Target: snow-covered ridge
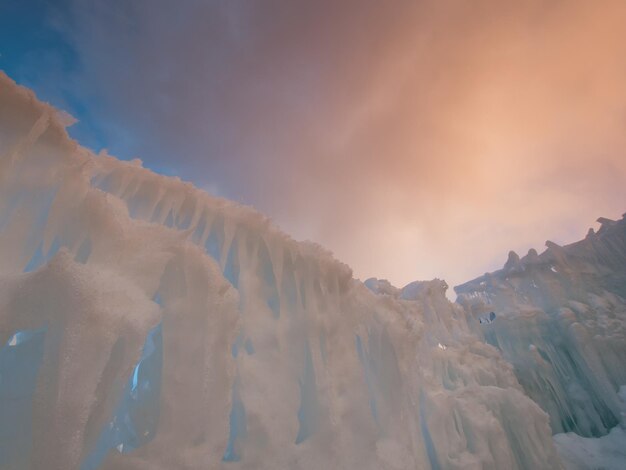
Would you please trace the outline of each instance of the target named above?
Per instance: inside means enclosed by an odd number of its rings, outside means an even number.
[[[587,437],[604,435],[622,420],[626,404],[618,398],[618,388],[626,383],[626,218],[616,221],[600,218],[601,227],[596,234],[591,228],[584,240],[562,247],[548,240],[547,250],[539,255],[534,249],[521,258],[512,251],[503,269],[483,276],[455,288],[459,301],[477,322],[470,322],[475,332],[500,349],[505,359],[513,364],[516,375],[528,395],[550,414],[553,432],[574,432]],[[481,321],[491,315],[493,321]]]
[[[374,469],[559,468],[547,414],[523,392],[512,367],[495,347],[485,343],[474,303],[466,309],[445,299],[446,282],[437,280],[412,284],[400,290],[376,280],[365,285],[353,279],[350,269],[317,245],[293,241],[253,210],[208,195],[175,178],[159,176],[133,162],[121,162],[108,155],[96,156],[68,138],[64,128],[69,120],[0,73],[0,437],[0,469],[194,469],[207,468]],[[511,329],[506,334],[514,338],[520,330]],[[500,315],[489,326],[500,326]]]

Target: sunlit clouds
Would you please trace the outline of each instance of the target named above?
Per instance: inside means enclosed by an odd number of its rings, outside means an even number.
[[[414,279],[444,277],[454,285],[502,264],[509,249],[524,252],[532,246],[541,251],[546,238],[563,243],[581,238],[597,216],[620,217],[626,206],[626,3],[622,1],[428,1],[420,2],[338,1],[188,2],[146,1],[76,3],[56,20],[81,63],[72,79],[83,96],[93,97],[93,113],[108,124],[100,130],[124,157],[140,156],[148,167],[172,169],[183,178],[264,211],[288,233],[322,243],[353,268],[357,277],[381,276],[400,286]]]

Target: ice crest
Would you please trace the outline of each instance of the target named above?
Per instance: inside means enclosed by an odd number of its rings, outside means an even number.
[[[218,468],[369,469],[560,468],[560,462],[551,438],[550,417],[553,429],[575,429],[587,435],[605,434],[618,410],[616,383],[624,384],[623,283],[613,281],[612,272],[623,267],[622,259],[614,263],[615,230],[623,230],[623,221],[612,224],[582,246],[583,260],[566,247],[523,258],[511,256],[504,271],[459,288],[460,304],[446,299],[447,284],[440,280],[413,283],[401,289],[374,279],[362,283],[353,279],[351,269],[314,243],[295,242],[254,210],[207,194],[183,181],[155,174],[136,161],[122,162],[104,152],[97,156],[70,139],[60,114],[0,73],[0,346],[0,436],[0,468],[46,470]],[[576,273],[590,273],[593,279],[576,284]],[[558,348],[549,340],[563,338]]]

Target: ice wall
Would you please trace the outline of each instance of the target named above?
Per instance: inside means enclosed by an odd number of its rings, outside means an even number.
[[[292,241],[253,210],[208,195],[175,178],[162,177],[142,168],[140,162],[121,162],[105,154],[95,155],[69,139],[57,112],[0,74],[0,346],[0,441],[12,444],[1,447],[0,468],[48,470],[134,469],[388,469],[525,469],[559,468],[546,413],[523,393],[510,365],[472,330],[472,316],[446,299],[444,281],[417,282],[398,290],[383,281],[369,280],[366,285],[352,278],[351,270],[317,245]]]
[[[622,419],[625,404],[616,396],[620,386],[626,383],[626,219],[614,221],[600,217],[601,227],[596,234],[592,228],[584,240],[563,247],[548,241],[546,251],[539,255],[534,249],[520,259],[514,252],[510,253],[504,268],[457,287],[458,300],[470,313],[470,328],[501,351],[504,358],[513,365],[516,376],[528,395],[548,413],[554,433],[573,432],[587,437],[604,435]]]

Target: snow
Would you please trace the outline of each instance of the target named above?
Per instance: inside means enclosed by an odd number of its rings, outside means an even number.
[[[606,435],[594,438],[584,437],[571,432],[557,434],[553,436],[557,451],[567,470],[585,470],[590,469],[621,470],[625,468],[626,462],[626,412],[622,412],[621,423],[609,431]],[[626,411],[626,385],[621,385],[618,391],[618,395]]]
[[[626,430],[618,426],[612,429],[607,435],[597,438],[586,438],[573,433],[558,434],[554,436],[554,439],[557,450],[567,470],[587,470],[592,469],[615,470],[623,470],[626,465]]]
[[[0,346],[0,397],[17,397],[0,400],[0,435],[12,451],[1,453],[0,468],[37,470],[253,468],[282,469],[356,468],[365,469],[559,469],[561,464],[551,434],[560,427],[587,435],[602,435],[615,425],[623,409],[615,384],[625,383],[624,299],[606,281],[623,266],[586,260],[582,267],[556,247],[548,265],[558,266],[557,274],[548,268],[536,274],[536,261],[510,254],[506,282],[490,278],[464,289],[457,304],[446,299],[447,284],[441,280],[413,282],[400,290],[381,280],[355,281],[349,268],[313,242],[295,242],[254,210],[207,194],[179,179],[158,175],[142,167],[140,161],[122,162],[104,152],[96,155],[69,139],[64,127],[72,122],[0,73]],[[599,234],[610,243],[589,239],[603,250],[622,249],[615,232],[623,229],[620,221]],[[578,273],[591,273],[592,280],[566,290]],[[571,416],[577,424],[569,427],[564,416]]]

